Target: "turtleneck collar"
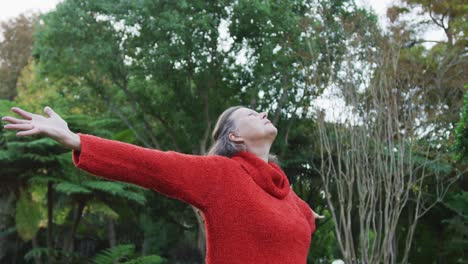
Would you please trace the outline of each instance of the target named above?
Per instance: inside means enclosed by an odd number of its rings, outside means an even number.
[[[285,174],[278,165],[273,162],[266,162],[255,155],[246,151],[242,151],[235,154],[232,158],[239,162],[246,171],[253,179],[257,185],[270,194],[275,197],[281,199],[287,196],[289,192],[290,188],[289,182]]]

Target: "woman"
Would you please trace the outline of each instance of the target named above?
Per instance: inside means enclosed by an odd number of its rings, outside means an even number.
[[[213,133],[214,144],[207,156],[188,155],[171,151],[165,152],[141,147],[84,134],[75,134],[69,130],[66,122],[49,107],[45,108],[46,117],[28,112],[16,107],[11,110],[25,118],[3,117],[3,121],[10,122],[4,128],[18,131],[16,136],[26,136],[42,134],[55,140],[73,151],[73,161],[76,167],[105,178],[132,183],[157,191],[167,196],[184,201],[196,207],[202,212],[205,222],[207,246],[206,259],[207,264],[229,263],[302,264],[306,262],[312,234],[315,230],[315,218],[322,217],[315,214],[308,205],[297,196],[290,187],[286,174],[273,162],[269,161],[270,148],[277,134],[277,130],[267,118],[267,113],[260,113],[244,107],[230,107],[220,115]]]

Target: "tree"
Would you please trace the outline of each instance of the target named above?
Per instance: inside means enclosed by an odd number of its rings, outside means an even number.
[[[466,22],[466,9],[460,0],[444,1],[408,0],[399,5],[388,8],[387,15],[390,19],[389,36],[402,47],[398,64],[402,72],[407,75],[408,80],[411,79],[411,85],[406,87],[398,86],[401,95],[410,94],[418,100],[420,120],[412,129],[419,130],[426,130],[439,135],[452,132],[455,125],[459,118],[459,113],[463,103],[464,86],[467,81],[463,71],[467,68],[466,52],[465,48],[467,31]],[[434,27],[443,29],[448,40],[433,41],[421,39],[420,33]],[[418,6],[421,10],[419,15],[426,19],[411,21],[405,20],[405,14]],[[420,44],[435,42],[429,49]]]
[[[74,246],[79,229],[80,222],[86,220],[87,216],[98,213],[108,223],[109,231],[109,246],[116,246],[115,230],[112,222],[118,217],[119,209],[131,206],[142,205],[146,202],[143,191],[124,183],[102,181],[75,169],[71,161],[71,154],[49,139],[41,139],[33,138],[29,140],[17,138],[11,133],[1,133],[3,143],[0,152],[0,163],[3,169],[0,175],[3,185],[0,192],[14,194],[10,200],[17,201],[15,223],[18,235],[26,242],[32,241],[32,250],[24,254],[26,259],[32,257],[38,264],[46,255],[48,263],[71,262],[73,258],[79,259],[84,257],[74,251]],[[108,119],[103,119],[96,121],[90,121],[91,117],[84,117],[80,115],[72,115],[67,117],[71,127],[80,127],[82,133],[96,129],[93,134],[108,135],[110,126],[114,123],[114,128],[119,127],[119,123]],[[116,133],[112,138],[120,140],[128,140],[128,133]],[[45,239],[47,245],[41,245],[42,227],[47,227]],[[66,216],[59,222],[56,216],[61,214]],[[7,228],[12,223],[7,217],[5,223]],[[7,109],[2,109],[2,116],[7,113]],[[11,251],[18,251],[17,248]]]
[[[436,148],[431,148],[429,155],[433,157],[437,156],[447,164],[462,172],[467,170],[467,162],[453,157],[462,153],[454,151],[453,145],[459,146],[459,129],[456,125],[459,119],[463,104],[466,82],[465,70],[467,66],[466,53],[466,10],[462,1],[438,1],[410,0],[402,3],[388,10],[388,14],[392,22],[390,28],[390,37],[402,46],[397,65],[408,80],[397,86],[399,101],[403,101],[410,94],[414,105],[410,110],[418,115],[417,123],[413,124],[413,128],[418,134],[423,135],[425,142]],[[432,211],[419,221],[421,225],[417,228],[414,244],[418,246],[412,252],[409,262],[436,259],[445,262],[459,261],[459,255],[442,252],[457,252],[455,248],[451,246],[450,229],[446,222],[447,218],[455,219],[459,213],[447,205],[451,197],[461,197],[463,192],[466,188],[466,178],[462,178],[449,191],[448,198],[435,206]],[[421,33],[432,28],[438,28],[444,31],[446,39],[435,41],[421,38]],[[411,10],[418,10],[421,19],[405,19],[405,14]],[[426,238],[438,236],[444,238],[432,241]],[[424,248],[433,248],[437,246],[437,250],[424,250]],[[408,113],[408,109],[402,109],[401,113]],[[429,43],[433,46],[420,45]],[[400,251],[405,247],[400,244]]]
[[[431,24],[442,29],[447,37],[447,44],[451,46],[457,46],[461,47],[466,46],[467,42],[466,37],[466,33],[468,32],[468,28],[466,25],[466,4],[460,0],[441,1],[419,0],[406,0],[402,2],[407,4],[411,7],[421,7],[422,11],[419,13],[423,15],[428,14],[429,20],[424,20],[419,23],[424,25]],[[424,42],[427,40],[420,40],[417,42]]]
[[[404,75],[406,58],[400,58],[405,52],[399,40],[392,37],[377,37],[377,48],[369,50],[363,62],[358,56],[359,52],[353,53],[344,61],[342,78],[336,80],[337,89],[341,92],[346,103],[346,114],[339,120],[327,125],[322,112],[318,114],[320,136],[322,165],[319,170],[324,183],[327,202],[336,225],[336,233],[341,252],[346,263],[398,263],[407,263],[415,231],[419,220],[432,208],[445,197],[451,186],[464,172],[446,160],[446,153],[436,154],[434,142],[438,139],[427,138],[414,129],[414,124],[420,121],[419,100],[408,93],[419,81],[419,76]],[[404,214],[409,218],[407,227],[402,234],[398,228]],[[400,240],[404,241],[403,252],[397,249]],[[371,67],[363,67],[364,62]]]
[[[23,14],[0,24],[0,29],[3,35],[3,38],[0,42],[0,98],[11,100],[16,96],[16,85],[22,70],[28,63],[30,59],[34,40],[33,35],[36,26],[39,20],[39,15],[34,13],[30,14]]]

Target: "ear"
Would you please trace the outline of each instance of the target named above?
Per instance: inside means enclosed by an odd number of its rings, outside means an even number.
[[[229,139],[234,142],[237,143],[242,143],[244,141],[243,138],[233,133],[229,133]]]

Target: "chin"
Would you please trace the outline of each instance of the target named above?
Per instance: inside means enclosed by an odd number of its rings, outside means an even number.
[[[272,127],[267,130],[267,134],[273,138],[275,138],[277,134],[278,133],[277,128],[272,125],[270,126]]]

